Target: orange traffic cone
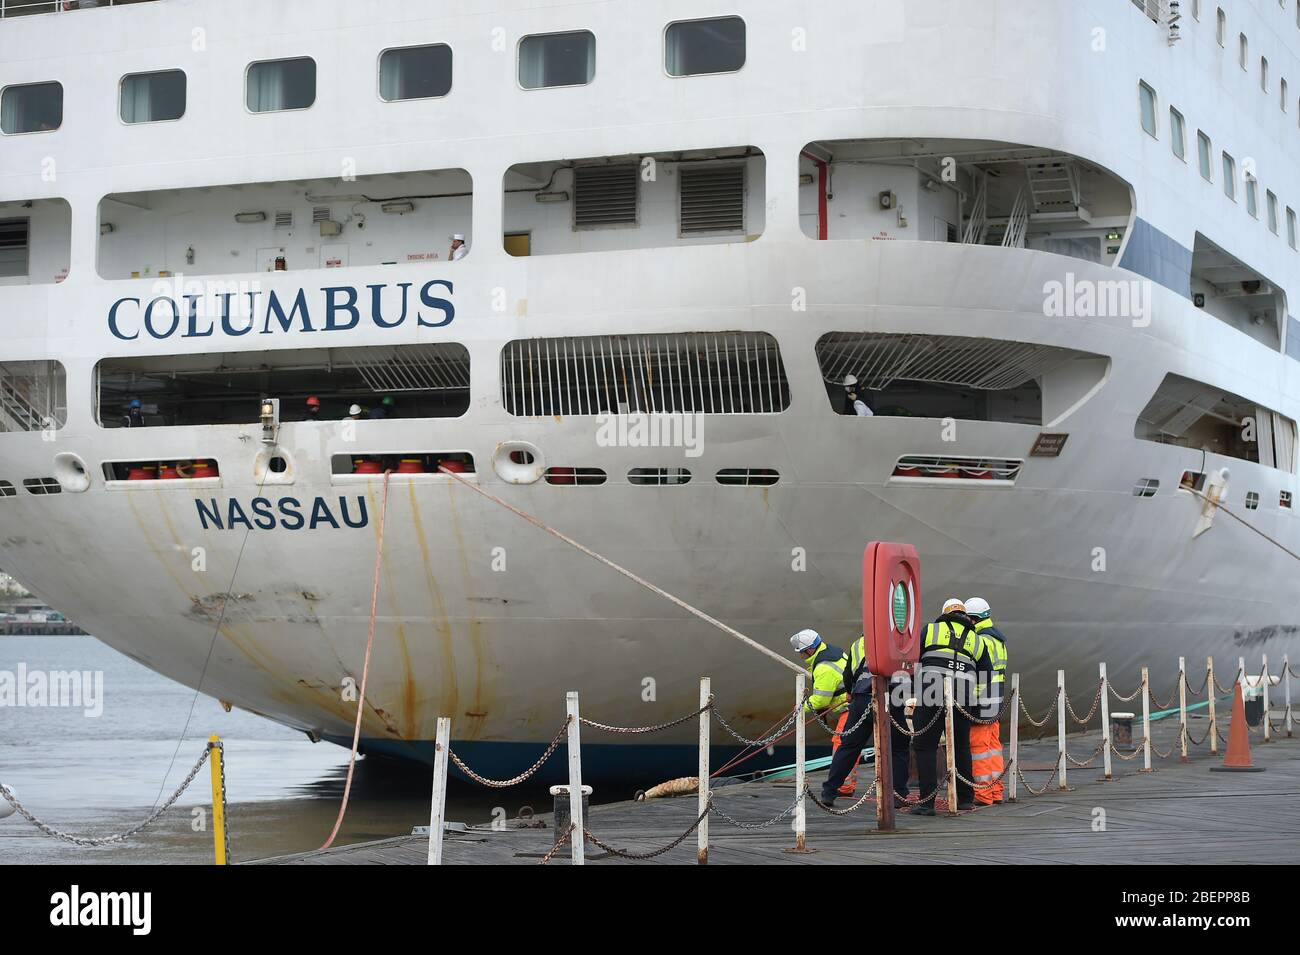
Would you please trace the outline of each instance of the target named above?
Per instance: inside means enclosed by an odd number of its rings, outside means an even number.
[[[1211,767],[1209,771],[1226,772],[1257,772],[1264,771],[1264,767],[1253,767],[1247,726],[1245,718],[1243,696],[1241,682],[1235,684],[1234,698],[1227,752],[1222,766]]]

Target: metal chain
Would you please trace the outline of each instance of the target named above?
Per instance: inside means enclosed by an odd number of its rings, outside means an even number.
[[[1123,751],[1112,746],[1112,755],[1121,760],[1126,761],[1130,761],[1136,759],[1144,751],[1140,743],[1130,754],[1125,755]]]
[[[1164,710],[1172,708],[1172,704],[1178,695],[1178,687],[1176,686],[1168,699],[1162,703],[1160,703],[1154,693],[1148,688],[1148,695],[1152,703],[1157,711]]]
[[[1210,732],[1210,728],[1208,723],[1206,729],[1200,740],[1195,739],[1190,732],[1184,727],[1185,732],[1190,745],[1193,746],[1200,746],[1207,740]]]
[[[1173,752],[1173,745],[1167,751],[1163,753],[1152,743],[1152,753],[1158,758],[1162,760],[1169,758]]]
[[[712,708],[714,699],[711,695],[708,702],[697,710],[679,718],[668,722],[646,726],[626,727],[601,723],[581,716],[579,721],[584,725],[603,731],[620,734],[642,734],[662,731],[690,721],[700,716]]]
[[[1040,796],[1047,792],[1052,783],[1059,774],[1060,767],[1059,760],[1057,764],[1054,768],[1053,772],[1041,789],[1035,789],[1024,776],[1024,772],[1018,767],[1016,769],[1017,774],[1021,782],[1030,793],[1035,796]]]
[[[547,864],[564,845],[568,843],[575,829],[574,824],[570,823],[566,831],[550,850],[541,858],[538,864],[543,865]]]
[[[565,722],[538,761],[522,773],[510,779],[504,780],[493,780],[482,776],[473,771],[452,749],[448,748],[448,755],[458,768],[472,780],[482,785],[492,788],[507,788],[525,781],[539,770],[555,751],[566,736],[571,717],[566,717]]]
[[[189,773],[169,798],[143,821],[130,829],[114,835],[96,838],[76,836],[53,827],[38,818],[22,804],[8,787],[0,782],[0,795],[22,816],[47,836],[84,847],[100,847],[124,842],[156,821],[178,800],[195,778],[210,755],[213,744],[209,743]]]
[[[936,784],[936,786],[929,796],[919,797],[914,806],[923,806],[929,803],[935,803],[940,792],[946,790],[949,778],[949,774],[946,769],[944,775]]]
[[[606,852],[619,857],[636,861],[643,861],[655,858],[670,851],[679,845],[700,826],[713,807],[711,799],[705,808],[688,829],[670,843],[660,848],[644,853],[634,853],[618,849],[603,842],[588,829],[584,829],[584,833],[587,839]]]
[[[1084,761],[1080,761],[1076,759],[1067,752],[1065,754],[1067,761],[1079,768],[1085,768],[1091,765],[1102,752],[1105,747],[1105,740],[1103,740],[1089,757]]]
[[[968,779],[962,775],[959,771],[954,771],[957,779],[976,790],[985,790],[990,789],[1000,784],[1014,764],[1014,760],[1005,764],[1003,770],[995,776],[983,783],[979,783]]]
[[[1113,696],[1120,702],[1129,702],[1135,700],[1141,693],[1143,688],[1141,684],[1132,694],[1126,695],[1121,695],[1114,690],[1113,686],[1107,681],[1108,688]]]
[[[855,732],[871,718],[874,714],[874,702],[873,705],[867,708],[862,714],[854,725],[843,730],[836,729],[825,722],[822,713],[815,714],[816,720],[821,726],[834,736],[846,737]]]
[[[893,714],[886,711],[892,724],[899,732],[908,737],[915,738],[923,735],[930,730],[944,713],[944,708],[936,708],[935,714],[927,725],[923,728],[919,730],[910,730],[903,726],[894,718]]]
[[[735,819],[715,804],[711,807],[713,812],[735,828],[746,830],[758,830],[765,829],[771,826],[792,814],[798,807],[803,795],[796,797],[792,804],[779,812],[776,816],[764,821],[756,823],[745,823]]]
[[[1209,671],[1207,667],[1204,679],[1200,687],[1196,689],[1191,688],[1190,684],[1187,680],[1185,671],[1183,676],[1184,682],[1188,687],[1189,694],[1193,696],[1198,696],[1207,689],[1209,678]]]
[[[998,714],[991,718],[986,719],[975,716],[969,712],[960,704],[955,701],[953,703],[954,709],[975,725],[992,725],[1000,722],[1005,715],[1010,706],[1011,696],[1004,697],[1000,708]]]
[[[1245,675],[1244,670],[1239,668],[1231,682],[1228,686],[1223,686],[1215,676],[1214,682],[1219,692],[1225,694],[1230,694],[1234,692],[1233,688],[1241,679]]]
[[[853,804],[841,809],[836,809],[832,805],[822,802],[810,787],[805,786],[805,794],[819,809],[830,815],[844,817],[858,810],[870,799],[875,795],[879,782],[879,774],[876,770],[870,783],[859,798]]]
[[[727,733],[746,746],[762,748],[772,745],[785,734],[799,716],[802,709],[802,703],[786,719],[784,723],[765,738],[757,740],[752,740],[745,737],[732,728],[725,718],[714,709],[713,716]]]
[[[1099,682],[1096,692],[1092,700],[1091,707],[1088,713],[1084,718],[1080,719],[1067,694],[1063,694],[1065,697],[1067,712],[1074,721],[1079,724],[1085,726],[1090,722],[1098,707],[1102,696],[1102,684]]]
[[[1059,698],[1053,700],[1053,702],[1041,721],[1034,720],[1021,698],[1020,703],[1021,708],[1027,720],[1035,727],[1043,727],[1048,721],[1054,713],[1059,702]]]

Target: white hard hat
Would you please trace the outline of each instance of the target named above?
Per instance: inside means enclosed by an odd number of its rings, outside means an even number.
[[[849,374],[844,377],[843,384],[846,387],[850,387],[854,386],[858,383],[858,379],[853,374]]]
[[[797,652],[804,652],[818,645],[821,641],[821,637],[816,631],[809,629],[805,629],[796,633],[790,637],[790,642],[793,649]]]
[[[962,613],[966,612],[966,607],[963,601],[958,598],[948,598],[944,603],[942,609],[942,614],[947,614],[953,612],[958,612]]]
[[[965,602],[965,608],[968,615],[982,619],[990,616],[991,610],[987,601],[980,597],[970,597]]]
[[[362,410],[360,406],[356,404],[352,404],[349,409],[349,415],[356,415],[360,414]]]
[[[461,241],[463,242],[465,238],[463,234],[456,233],[451,236],[452,241]]]

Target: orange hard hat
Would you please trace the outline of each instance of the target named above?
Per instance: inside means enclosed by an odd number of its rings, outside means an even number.
[[[316,396],[309,396],[306,401],[307,407],[319,407],[321,403],[319,398]]]

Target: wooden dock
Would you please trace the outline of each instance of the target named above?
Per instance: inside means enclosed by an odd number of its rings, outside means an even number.
[[[1068,791],[1053,787],[1041,796],[1031,795],[1022,783],[1017,802],[948,816],[920,817],[900,810],[895,833],[876,833],[874,803],[869,800],[850,816],[829,816],[810,801],[807,806],[807,854],[793,854],[794,837],[788,817],[765,829],[736,829],[715,813],[710,818],[709,864],[1020,863],[1160,864],[1293,863],[1300,859],[1300,738],[1286,738],[1284,729],[1265,745],[1260,732],[1250,732],[1255,765],[1267,768],[1259,773],[1210,773],[1223,757],[1210,755],[1207,742],[1191,748],[1189,763],[1179,762],[1177,717],[1153,722],[1152,745],[1168,758],[1153,758],[1154,772],[1142,773],[1142,759],[1114,761],[1114,780],[1104,781],[1100,754],[1085,769],[1068,764]],[[628,852],[646,853],[672,842],[696,820],[696,796],[593,806],[586,827],[602,842]],[[445,864],[538,864],[554,843],[551,817],[539,816],[529,828],[515,820],[499,831],[486,826],[446,831],[444,847]],[[408,836],[268,859],[253,864],[426,864],[427,836]],[[714,805],[741,823],[756,823],[775,817],[794,802],[793,780],[778,778],[716,788]],[[1056,733],[1035,741],[1032,727],[1021,742],[1022,770],[1035,790],[1046,784],[1057,764]],[[652,862],[662,864],[697,864],[694,833]],[[1069,754],[1084,763],[1101,742],[1099,729],[1069,736]],[[587,864],[636,864],[587,843]],[[1209,721],[1199,713],[1189,717],[1189,737],[1201,740]],[[556,853],[551,865],[569,865],[567,846]],[[825,771],[809,775],[816,792]],[[1218,724],[1226,737],[1229,708]],[[846,808],[852,801],[841,797],[836,808]]]

